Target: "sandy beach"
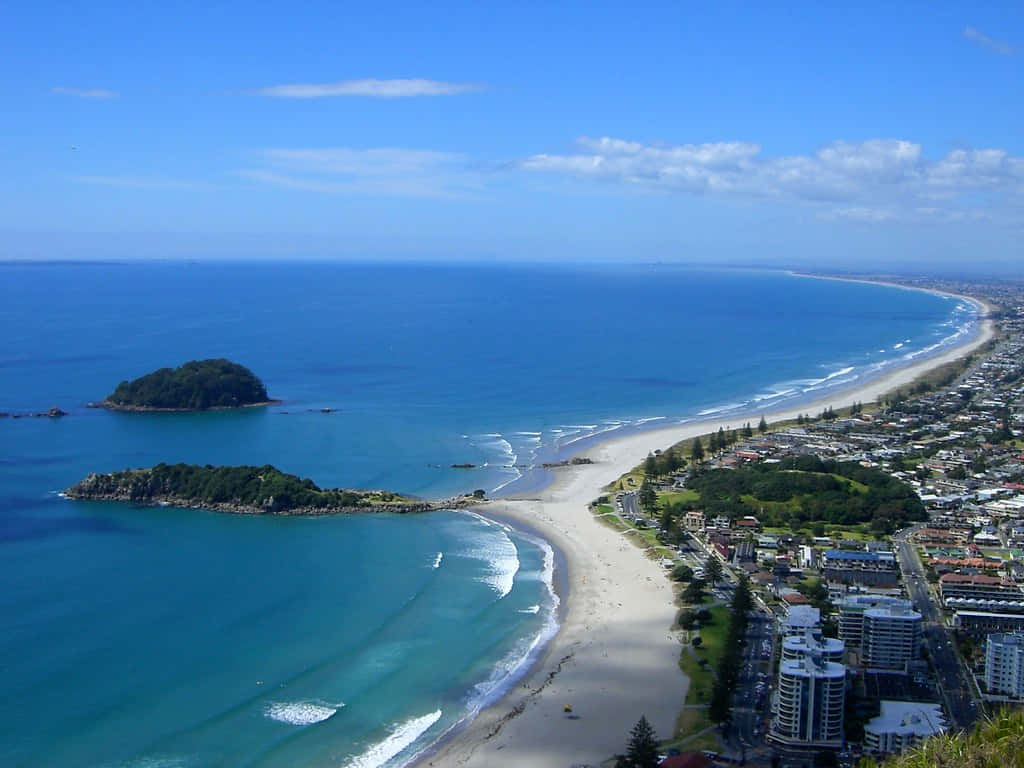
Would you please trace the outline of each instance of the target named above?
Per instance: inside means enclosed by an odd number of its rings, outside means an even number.
[[[930,369],[959,358],[988,341],[993,335],[992,322],[985,320],[978,336],[965,344],[844,391],[833,392],[813,403],[802,403],[774,411],[755,411],[618,437],[589,447],[582,453],[595,463],[557,469],[555,481],[535,498],[513,498],[493,502],[479,509],[481,514],[523,522],[549,539],[565,555],[568,587],[566,618],[538,663],[515,689],[417,765],[446,766],[509,766],[513,768],[565,768],[584,765],[597,766],[616,753],[624,751],[629,732],[641,714],[646,715],[661,738],[670,737],[686,696],[688,681],[679,668],[680,637],[672,628],[676,612],[672,585],[664,570],[620,533],[594,520],[587,507],[606,485],[641,462],[651,452],[695,436],[760,420],[763,414],[770,423],[794,418],[800,413],[816,414],[830,406],[839,409],[857,401],[868,403],[908,383]],[[568,719],[562,709],[570,703],[577,718]]]

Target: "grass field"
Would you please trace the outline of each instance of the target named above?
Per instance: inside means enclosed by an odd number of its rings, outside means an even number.
[[[709,701],[714,677],[714,667],[722,653],[729,621],[729,607],[722,604],[709,608],[713,618],[711,623],[701,628],[698,632],[703,642],[699,648],[693,648],[691,644],[683,648],[680,657],[680,668],[687,676],[690,682],[684,708],[677,722],[676,742],[696,734],[712,725],[707,715],[706,705]],[[713,740],[717,744],[717,736]],[[701,659],[707,663],[701,664]]]

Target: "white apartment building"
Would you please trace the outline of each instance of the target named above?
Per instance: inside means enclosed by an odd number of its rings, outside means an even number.
[[[801,636],[806,632],[821,631],[821,617],[819,609],[809,605],[796,605],[789,607],[787,614],[779,619],[778,633],[783,637]]]
[[[985,686],[989,693],[1002,694],[1017,698],[1024,698],[1024,631],[1005,634],[992,634],[988,636],[986,644]]]
[[[878,607],[912,608],[912,603],[904,599],[874,594],[856,594],[842,598],[839,602],[839,637],[849,646],[861,646],[865,610]]]
[[[907,663],[920,658],[922,635],[922,615],[908,607],[889,605],[890,606],[869,608],[864,611],[861,644],[861,663],[868,667],[888,669],[905,669]]]
[[[946,726],[941,706],[935,703],[880,700],[880,714],[865,724],[864,748],[879,755],[898,753],[905,749],[917,746],[928,738],[943,732]]]
[[[779,669],[776,713],[771,726],[770,738],[779,743],[804,746],[837,747],[842,745],[845,685],[845,667],[841,664],[808,656],[802,659],[782,661]]]
[[[845,649],[844,643],[840,640],[833,638],[823,637],[820,632],[807,631],[802,634],[784,637],[781,657],[783,661],[798,660],[810,657],[819,658],[824,661],[842,663]]]

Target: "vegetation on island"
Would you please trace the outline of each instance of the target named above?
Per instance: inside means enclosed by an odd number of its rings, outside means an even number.
[[[131,381],[122,381],[111,395],[103,401],[103,405],[114,409],[201,410],[216,408],[234,408],[270,402],[270,398],[262,381],[248,368],[225,359],[220,358],[187,362],[175,369],[162,368]]]
[[[272,466],[205,466],[162,463],[147,469],[128,469],[107,474],[92,474],[65,492],[68,497],[78,499],[130,501],[140,503],[165,503],[177,506],[198,506],[248,513],[288,514],[318,514],[376,508],[387,508],[396,511],[415,511],[430,506],[387,491],[362,491],[319,488],[312,480],[285,473]]]

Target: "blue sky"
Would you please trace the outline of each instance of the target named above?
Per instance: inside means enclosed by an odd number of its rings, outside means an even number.
[[[1018,3],[751,4],[707,3],[411,4],[107,3],[8,3],[0,33],[5,75],[0,82],[0,258],[408,258],[719,261],[843,265],[1019,263],[1024,219],[1024,12]]]

